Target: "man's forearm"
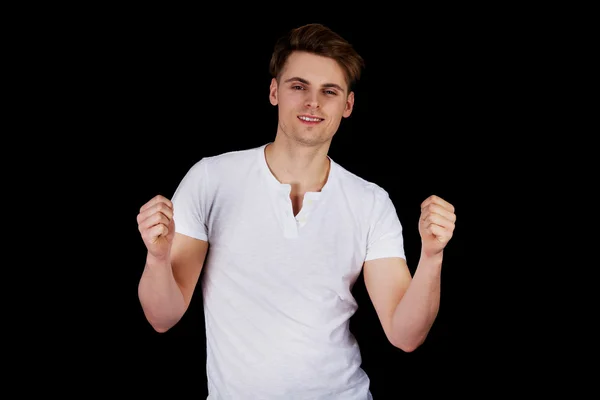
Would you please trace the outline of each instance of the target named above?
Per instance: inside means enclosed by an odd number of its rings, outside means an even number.
[[[174,277],[170,261],[168,260],[158,260],[148,255],[144,270],[138,288],[138,296],[147,319],[156,331],[161,332],[165,332],[177,323],[181,318],[185,312],[186,307],[183,295]]]
[[[413,351],[424,342],[438,313],[440,301],[440,290],[441,272],[443,253],[430,258],[422,254],[417,268],[411,283],[395,310],[392,323],[392,333],[395,345],[406,351]]]

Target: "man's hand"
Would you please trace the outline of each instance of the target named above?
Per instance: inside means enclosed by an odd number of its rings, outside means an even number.
[[[432,195],[425,200],[421,205],[421,216],[419,220],[419,230],[422,240],[422,254],[429,256],[433,256],[441,253],[453,235],[456,218],[454,206],[438,196]]]
[[[175,227],[173,217],[173,205],[170,200],[160,195],[159,194],[142,206],[137,217],[138,227],[142,238],[148,250],[149,254],[156,258],[161,260],[168,259],[175,232]]]

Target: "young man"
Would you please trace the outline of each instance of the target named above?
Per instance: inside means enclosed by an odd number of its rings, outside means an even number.
[[[139,299],[149,323],[161,333],[175,325],[187,310],[203,267],[202,287],[207,335],[207,366],[209,399],[370,399],[369,379],[361,368],[361,353],[347,325],[357,306],[350,290],[362,269],[369,294],[390,343],[406,351],[412,351],[424,342],[438,312],[443,251],[453,233],[455,218],[453,206],[436,195],[422,201],[419,228],[423,249],[413,278],[405,261],[402,227],[387,191],[350,173],[328,157],[329,147],[343,117],[350,117],[354,101],[353,85],[359,77],[363,60],[346,41],[322,25],[312,24],[294,30],[276,44],[271,63],[270,103],[278,107],[278,126],[274,142],[257,148],[203,158],[185,175],[171,201],[158,195],[142,207],[138,216],[140,233],[148,250],[146,265],[139,284]]]

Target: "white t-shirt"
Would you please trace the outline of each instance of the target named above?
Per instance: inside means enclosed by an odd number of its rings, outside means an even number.
[[[278,182],[268,168],[263,147],[203,158],[192,167],[181,182],[172,199],[177,232],[210,242],[202,281],[207,341],[207,371],[209,399],[261,400],[284,399],[371,400],[368,375],[361,369],[361,356],[357,342],[349,330],[349,320],[358,307],[350,291],[366,260],[384,257],[405,257],[401,224],[389,196],[383,189],[352,174],[331,160],[330,176],[321,192],[306,193],[301,211],[294,217],[290,196],[291,185]]]

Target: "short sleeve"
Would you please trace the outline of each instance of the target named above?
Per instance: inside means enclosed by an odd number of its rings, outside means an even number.
[[[176,232],[201,240],[208,241],[208,231],[206,217],[207,204],[206,203],[208,186],[206,166],[206,160],[202,159],[191,167],[179,184],[172,198],[175,227]]]
[[[398,257],[406,259],[404,248],[404,244],[402,226],[393,203],[388,195],[385,191],[381,190],[376,194],[373,210],[369,224],[369,230],[367,248],[365,261],[381,258],[394,257]]]

